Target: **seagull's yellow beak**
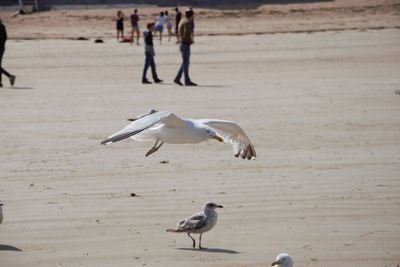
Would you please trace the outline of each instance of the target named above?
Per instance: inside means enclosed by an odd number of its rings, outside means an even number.
[[[217,135],[216,134],[214,138],[220,142],[224,142],[224,140],[220,137]]]
[[[271,263],[271,266],[279,265],[280,263],[280,261],[275,261]]]

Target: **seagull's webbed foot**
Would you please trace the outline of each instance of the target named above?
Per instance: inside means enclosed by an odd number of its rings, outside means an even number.
[[[146,153],[146,157],[147,157],[157,151],[158,151],[158,150],[164,143],[165,142],[160,142],[160,145],[158,145],[159,141],[157,140],[152,148]]]
[[[192,239],[193,243],[193,248],[197,247],[196,246],[196,242],[194,238],[189,234],[191,233],[187,233],[188,236]]]

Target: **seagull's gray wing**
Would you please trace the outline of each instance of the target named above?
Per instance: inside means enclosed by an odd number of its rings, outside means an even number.
[[[200,212],[178,223],[178,229],[181,231],[191,231],[198,230],[205,226],[206,225],[207,217],[203,212]]]
[[[235,123],[231,121],[222,120],[214,119],[199,119],[198,122],[205,124],[213,128],[219,136],[223,138],[225,142],[231,143],[233,147],[233,150],[235,157],[241,156],[244,160],[246,158],[249,159],[256,158],[256,152],[253,145],[250,140],[246,134],[242,129],[242,128]]]
[[[159,123],[163,123],[172,127],[182,127],[186,124],[181,119],[172,113],[165,111],[150,113],[135,120],[121,130],[113,134],[106,139],[101,142],[101,144],[108,144],[122,140],[128,138],[141,132]]]

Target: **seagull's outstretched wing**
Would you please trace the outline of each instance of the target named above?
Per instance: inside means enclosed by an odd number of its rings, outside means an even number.
[[[205,226],[207,218],[207,217],[204,213],[200,212],[180,222],[178,222],[177,227],[178,230],[181,231],[185,232],[186,231],[195,231],[200,229]]]
[[[151,109],[148,113],[140,115],[135,118],[130,118],[126,120],[130,121],[134,121],[144,117],[158,112],[157,110],[153,109]]]
[[[124,128],[121,130],[113,134],[106,139],[101,142],[101,144],[108,144],[122,140],[128,138],[141,132],[155,125],[160,123],[164,123],[170,125],[176,126],[181,124],[184,125],[183,121],[172,113],[165,111],[155,112],[144,115],[136,119]]]
[[[235,157],[241,156],[244,160],[246,158],[249,159],[256,158],[256,152],[253,145],[248,137],[242,129],[242,128],[235,123],[231,121],[220,120],[214,119],[200,119],[196,120],[211,127],[215,130],[218,135],[224,139],[224,141],[232,144]]]

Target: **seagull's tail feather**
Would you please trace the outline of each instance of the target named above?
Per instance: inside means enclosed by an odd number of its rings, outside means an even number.
[[[165,231],[169,232],[176,232],[174,233],[184,232],[182,230],[173,228],[168,229]]]

